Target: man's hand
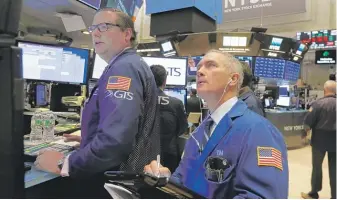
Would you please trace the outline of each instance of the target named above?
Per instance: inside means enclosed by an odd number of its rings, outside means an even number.
[[[48,150],[40,153],[36,160],[34,164],[35,164],[36,168],[41,169],[39,170],[45,171],[56,174],[60,174],[61,172],[61,171],[58,165],[59,165],[59,161],[64,158],[64,154],[56,151]]]
[[[159,175],[165,177],[170,177],[171,175],[171,173],[169,169],[160,165],[158,169],[158,165],[157,161],[153,160],[150,164],[145,166],[144,168],[144,172],[151,174],[155,176]]]
[[[63,134],[64,140],[66,142],[79,142],[80,144],[81,140],[81,136],[74,135],[68,134]]]

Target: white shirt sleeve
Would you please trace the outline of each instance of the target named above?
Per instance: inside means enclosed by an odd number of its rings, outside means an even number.
[[[68,155],[65,159],[62,167],[61,174],[62,177],[68,177],[69,175],[69,156],[71,155]]]

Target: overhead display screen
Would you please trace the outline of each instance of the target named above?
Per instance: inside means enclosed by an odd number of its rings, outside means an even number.
[[[166,85],[179,86],[185,86],[186,84],[186,79],[187,59],[185,58],[170,58],[150,57],[143,57],[144,61],[149,65],[147,66],[156,65],[160,65],[164,66],[167,72],[167,78]]]
[[[201,60],[202,60],[203,56],[196,56],[190,57],[192,56],[188,57],[187,56],[188,62],[188,75],[191,76],[196,76],[197,70],[197,66]]]
[[[285,64],[284,74],[284,78],[285,80],[296,81],[298,80],[300,73],[300,64],[295,62],[290,61],[286,61]]]
[[[315,53],[315,63],[318,64],[336,64],[336,50],[317,50]]]
[[[302,42],[303,43],[307,43],[311,42],[311,33],[310,31],[308,32],[298,32],[297,35],[297,40]]]
[[[23,77],[25,79],[42,80],[46,81],[63,82],[76,83],[85,84],[87,76],[89,55],[89,51],[84,49],[71,48],[67,47],[59,47],[39,44],[19,42],[18,47],[22,48],[22,55]]]
[[[95,57],[95,59],[93,69],[92,78],[95,79],[99,79],[101,76],[106,67],[107,67],[108,63],[105,62],[101,57],[96,54]]]
[[[250,56],[235,56],[235,58],[236,58],[240,61],[245,62],[249,64],[250,68],[252,68],[252,62],[253,58]]]
[[[283,79],[285,61],[281,59],[270,58],[264,57],[256,57],[255,65],[254,76],[265,78],[270,78]]]
[[[299,40],[303,43],[308,43],[312,42],[311,47],[311,49],[319,49],[332,48],[337,46],[336,38],[337,34],[337,30],[316,30],[318,31],[305,32],[301,32],[297,33],[297,40]]]

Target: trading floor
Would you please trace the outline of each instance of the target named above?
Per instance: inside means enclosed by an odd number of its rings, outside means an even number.
[[[300,149],[290,150],[288,152],[289,174],[289,199],[301,199],[301,192],[309,192],[310,188],[311,174],[312,168],[311,163],[311,148],[312,147],[308,146]],[[330,199],[330,189],[328,171],[328,167],[327,154],[323,162],[323,186],[322,190],[319,194],[321,199]]]

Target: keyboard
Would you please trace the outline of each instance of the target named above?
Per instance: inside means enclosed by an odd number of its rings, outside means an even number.
[[[75,149],[75,147],[66,145],[51,143],[47,142],[38,145],[27,147],[24,150],[24,154],[26,155],[35,157],[38,156],[39,152],[39,151],[44,150],[52,150],[60,152],[66,155],[67,154],[71,152]]]

